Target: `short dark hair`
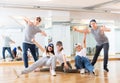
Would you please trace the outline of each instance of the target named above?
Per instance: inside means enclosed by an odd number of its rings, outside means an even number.
[[[94,19],[92,19],[91,21],[90,19],[89,26],[91,29],[91,22],[95,22],[96,24],[96,20]]]
[[[36,20],[39,22],[41,22],[41,17],[36,17]]]

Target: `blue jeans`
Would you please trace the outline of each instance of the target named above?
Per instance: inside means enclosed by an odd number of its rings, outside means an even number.
[[[3,47],[2,53],[3,55],[3,59],[5,59],[5,51],[6,49],[9,53],[12,59],[14,59],[13,54],[12,56],[11,48],[9,47]]]
[[[79,56],[78,54],[75,58],[75,66],[77,69],[81,69],[84,68],[90,72],[94,72],[93,71],[94,68],[90,62],[90,60],[88,58]]]
[[[24,65],[26,69],[28,66],[28,55],[27,52],[29,48],[30,50],[30,51],[34,59],[34,61],[38,61],[36,60],[38,59],[36,55],[35,44],[23,43],[23,55]]]

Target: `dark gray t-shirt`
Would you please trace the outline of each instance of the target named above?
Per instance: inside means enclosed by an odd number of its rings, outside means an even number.
[[[27,24],[27,27],[25,28],[24,41],[26,43],[33,44],[31,40],[33,38],[34,38],[36,33],[41,32],[40,26],[36,26],[32,25],[31,26]]]
[[[105,32],[101,33],[100,27],[99,27],[95,30],[91,29],[91,33],[92,33],[97,43],[97,45],[101,45],[105,43],[108,43],[109,42],[108,39],[104,33]]]

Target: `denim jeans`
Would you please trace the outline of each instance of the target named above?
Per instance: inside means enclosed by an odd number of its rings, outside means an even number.
[[[109,43],[105,43],[105,44],[100,45],[102,46],[96,46],[96,49],[95,54],[92,61],[92,65],[94,65],[96,62],[101,50],[102,50],[103,47],[104,51],[104,68],[107,68],[108,58],[108,53],[109,47]]]
[[[3,47],[2,54],[3,55],[3,59],[5,59],[5,51],[7,50],[9,53],[12,59],[14,59],[13,54],[12,56],[11,48],[9,47]]]
[[[81,69],[84,68],[90,72],[94,72],[93,71],[94,68],[90,62],[90,61],[87,57],[83,57],[78,55],[75,57],[75,66],[77,69]]]
[[[29,48],[30,50],[30,51],[34,59],[34,61],[38,61],[36,60],[38,59],[36,55],[35,44],[23,43],[23,55],[24,65],[26,69],[28,66],[28,55],[27,52]]]

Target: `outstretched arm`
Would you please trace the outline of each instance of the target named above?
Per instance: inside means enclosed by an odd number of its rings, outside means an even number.
[[[83,42],[83,48],[86,48],[86,33],[84,33]]]
[[[11,43],[15,44],[15,41],[11,40]]]
[[[46,31],[41,31],[40,33],[44,36],[46,37],[48,35],[44,32]]]
[[[80,29],[75,26],[74,28],[73,26],[73,31],[76,31],[82,33],[90,33],[90,30],[86,28],[81,30],[82,29]]]
[[[30,20],[31,19],[29,19],[26,17],[23,18],[26,23],[30,25],[33,24]]]
[[[101,31],[105,32],[109,32],[112,31],[108,28],[104,26],[102,26],[101,29]]]
[[[45,52],[45,49],[39,44],[37,44],[39,43],[35,41],[35,39],[30,40],[43,52]]]
[[[14,42],[10,37],[7,37],[9,40],[11,44],[15,44],[15,40]]]
[[[64,65],[65,69],[68,69],[69,68],[66,62],[66,58],[64,53],[63,56]]]

